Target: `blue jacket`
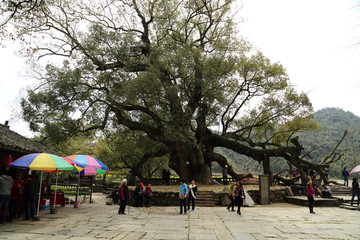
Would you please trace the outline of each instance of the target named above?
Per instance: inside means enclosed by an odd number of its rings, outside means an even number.
[[[344,169],[343,168],[342,173],[343,177],[348,177],[350,175],[348,170]]]
[[[188,193],[188,187],[186,183],[182,184],[184,185],[180,185],[180,189],[179,196],[181,196],[181,194],[187,195]]]

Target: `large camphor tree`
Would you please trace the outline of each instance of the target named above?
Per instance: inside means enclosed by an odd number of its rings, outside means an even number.
[[[23,118],[29,123],[32,130],[66,137],[86,131],[102,130],[108,134],[132,130],[154,142],[145,148],[139,166],[154,157],[168,156],[168,166],[186,180],[194,179],[203,183],[211,183],[210,164],[216,163],[223,167],[229,165],[229,174],[239,180],[252,175],[247,173],[238,173],[221,154],[214,152],[215,147],[224,147],[268,165],[271,158],[282,158],[301,170],[305,166],[320,169],[323,165],[310,164],[300,156],[302,147],[293,137],[295,132],[311,129],[317,126],[311,120],[312,107],[306,94],[297,92],[291,84],[284,68],[278,63],[273,63],[241,38],[235,21],[239,21],[234,0],[95,0],[91,1],[75,0],[51,0],[47,1],[4,1],[1,11],[9,16],[3,28],[9,36],[22,41],[24,52],[34,64],[39,59],[54,56],[64,58],[63,64],[49,63],[44,70],[36,69],[36,76],[41,81],[38,87],[28,91],[28,95],[22,99]],[[292,138],[294,144],[289,143]]]

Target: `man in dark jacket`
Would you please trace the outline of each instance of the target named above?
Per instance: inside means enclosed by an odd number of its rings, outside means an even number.
[[[38,196],[39,190],[38,182],[36,181],[37,179],[34,174],[33,176],[29,175],[25,187],[23,196],[25,201],[25,216],[24,220],[30,220],[30,218],[34,219],[33,218],[36,213],[36,209]]]
[[[142,183],[141,183],[135,188],[134,193],[134,207],[142,207],[143,203],[143,188],[144,184]]]
[[[10,196],[13,183],[13,178],[6,173],[4,173],[0,175],[0,208],[1,212],[0,225],[2,225],[6,222],[5,221],[8,211],[8,207],[10,200]]]
[[[348,186],[349,184],[348,185],[348,180],[350,175],[348,170],[347,170],[345,166],[344,169],[342,171],[342,175],[344,179],[344,185]]]

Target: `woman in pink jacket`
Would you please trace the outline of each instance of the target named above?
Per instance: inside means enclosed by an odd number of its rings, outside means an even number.
[[[315,193],[314,188],[312,186],[312,181],[309,181],[307,184],[306,191],[307,189],[307,196],[309,204],[310,213],[312,214],[316,214],[315,213],[313,210],[314,199]]]

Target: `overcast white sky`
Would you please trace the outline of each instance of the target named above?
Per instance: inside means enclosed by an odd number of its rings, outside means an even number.
[[[360,116],[360,47],[352,46],[360,41],[360,7],[355,6],[360,2],[353,0],[242,0],[243,7],[239,13],[245,22],[240,25],[241,35],[245,37],[274,62],[279,62],[286,68],[292,83],[300,90],[308,93],[315,110],[327,107],[338,107]],[[11,129],[25,136],[31,136],[26,124],[19,119],[19,113],[20,106],[17,102],[21,90],[35,83],[31,80],[23,77],[26,67],[24,59],[18,57],[12,46],[0,50],[0,123],[10,120]]]

